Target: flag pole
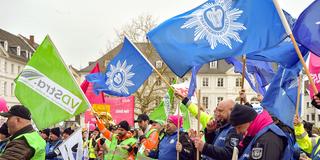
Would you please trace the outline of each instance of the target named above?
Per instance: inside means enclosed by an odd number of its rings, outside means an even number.
[[[241,91],[244,91],[244,81],[245,75],[246,61],[246,55],[242,55],[242,63],[243,61],[242,70],[242,76],[241,83],[242,81],[241,87]],[[243,104],[243,100],[240,96],[240,104]]]
[[[309,81],[315,94],[319,93],[312,78],[310,74],[310,72],[308,68],[307,67],[300,50],[294,37],[291,30],[289,25],[281,8],[277,0],[273,0],[273,2],[276,8],[281,20],[284,27],[291,40],[292,41],[296,52],[302,64],[307,76],[308,76]]]
[[[162,75],[150,62],[144,55],[135,45],[128,37],[126,34],[125,36],[128,40],[135,48],[140,54],[147,62],[150,66],[158,75],[165,83],[170,89],[174,90],[172,86],[170,84]]]
[[[299,112],[300,100],[301,96],[300,98],[301,94],[301,74],[299,74],[298,82],[298,86],[297,91],[298,89],[297,95],[296,110],[295,114],[296,113],[295,115],[299,116]]]
[[[179,104],[177,105],[178,109],[178,123],[177,126],[178,124],[177,129],[178,127],[177,135],[178,133],[177,138],[177,143],[180,143],[180,105]],[[177,152],[177,160],[179,160],[179,152]]]
[[[197,127],[197,133],[199,138],[201,138],[200,133],[200,114],[201,110],[200,112],[201,102],[201,91],[199,88],[198,93],[198,109],[197,120],[198,118]],[[199,157],[200,153],[198,148],[197,151],[197,155],[196,153],[197,157],[197,160],[199,160]]]

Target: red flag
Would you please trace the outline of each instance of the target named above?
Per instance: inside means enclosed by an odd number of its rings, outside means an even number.
[[[80,87],[81,87],[81,88],[85,94],[91,104],[101,104],[105,103],[104,95],[103,92],[99,93],[99,95],[94,94],[93,89],[92,91],[93,86],[94,85],[86,80],[84,80]],[[90,71],[90,74],[93,73],[101,72],[100,71],[98,62],[95,67]]]
[[[310,72],[311,76],[312,77],[315,84],[318,90],[320,89],[320,57],[317,56],[310,52],[309,67]],[[310,85],[309,86],[309,87],[310,94],[311,100],[314,95],[313,89],[312,89]]]
[[[84,80],[80,86],[82,90],[85,94],[91,105],[96,104],[104,104],[105,102],[104,96],[103,92],[100,92],[99,95],[96,95],[93,91],[93,84],[89,82],[86,80]],[[85,113],[85,123],[88,123],[95,124],[96,119],[94,117],[91,112],[90,107]],[[90,74],[100,72],[99,66],[98,62],[95,67],[90,71]]]

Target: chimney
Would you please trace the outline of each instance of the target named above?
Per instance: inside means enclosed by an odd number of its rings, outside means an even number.
[[[34,35],[30,35],[29,37],[29,41],[32,46],[35,44],[34,37]]]

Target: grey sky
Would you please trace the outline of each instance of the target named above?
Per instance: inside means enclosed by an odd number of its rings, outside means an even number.
[[[112,41],[116,36],[114,30],[128,23],[134,18],[142,14],[152,14],[157,20],[158,24],[171,17],[202,4],[206,0],[112,0],[22,0],[0,0],[0,28],[15,34],[21,34],[25,36],[34,35],[37,43],[41,43],[46,34],[49,34],[67,64],[71,64],[77,68],[86,66],[89,61],[93,61],[99,58],[104,52],[107,46],[108,40]],[[295,18],[314,0],[278,0],[282,8],[289,12]]]

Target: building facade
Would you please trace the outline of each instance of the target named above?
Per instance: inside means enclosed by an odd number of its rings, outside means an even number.
[[[0,30],[0,97],[4,98],[6,102],[9,107],[20,103],[16,98],[14,92],[15,85],[14,80],[22,70],[34,52],[37,45],[34,41],[34,36],[30,36],[30,39],[26,38],[21,35],[15,35],[1,29]]]

